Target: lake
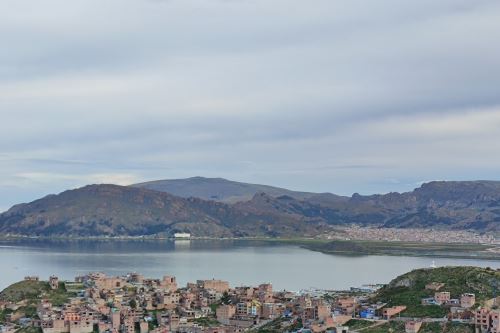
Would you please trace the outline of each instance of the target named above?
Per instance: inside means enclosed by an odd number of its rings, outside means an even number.
[[[46,280],[52,274],[64,279],[70,279],[89,272],[100,271],[110,275],[119,275],[134,271],[142,273],[147,277],[159,278],[164,275],[175,275],[180,285],[199,279],[221,279],[228,280],[232,286],[247,285],[254,285],[265,282],[271,282],[276,290],[283,289],[295,291],[312,287],[324,289],[343,289],[370,283],[387,283],[396,276],[416,268],[429,267],[433,259],[426,257],[384,256],[351,256],[329,255],[311,251],[289,244],[236,240],[206,241],[202,240],[182,241],[74,241],[17,240],[13,241],[0,241],[0,290],[14,282],[21,280],[27,275],[37,275]],[[500,268],[500,260],[482,260],[434,258],[436,265],[470,265],[496,268]]]

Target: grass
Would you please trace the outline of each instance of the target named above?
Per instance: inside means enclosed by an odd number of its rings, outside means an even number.
[[[208,317],[202,317],[200,318],[196,318],[192,320],[193,322],[198,324],[204,327],[208,327],[217,326],[221,324],[214,318]]]
[[[273,333],[292,332],[302,328],[302,323],[301,319],[297,319],[293,324],[287,325],[286,324],[290,319],[280,317],[269,322],[262,326],[257,329],[252,329],[246,332],[251,333]],[[285,327],[281,325],[285,324]]]
[[[392,332],[397,333],[401,333],[405,332],[405,326],[403,322],[389,322],[382,325],[366,329],[361,332],[366,333],[388,333]]]
[[[14,333],[41,333],[43,332],[41,328],[37,327],[24,327],[19,329]]]
[[[474,327],[470,325],[454,323],[424,323],[421,328],[420,333],[474,333]],[[376,327],[366,329],[360,332],[367,333],[388,333],[392,329],[393,333],[405,333],[404,322],[397,322],[393,321]]]
[[[70,297],[76,296],[75,292],[68,292],[65,287],[64,283],[61,282],[58,289],[54,290],[51,289],[49,283],[44,281],[21,281],[16,283],[15,283],[3,290],[0,294],[0,300],[16,303],[24,300],[28,301],[28,305],[37,305],[42,298],[47,298],[54,306],[60,306],[67,302]]]
[[[359,320],[355,319],[351,319],[345,324],[352,330],[354,330],[363,328],[371,326],[375,324],[375,322],[361,319]]]

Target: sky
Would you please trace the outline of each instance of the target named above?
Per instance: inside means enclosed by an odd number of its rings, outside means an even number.
[[[112,183],[125,185],[142,181],[197,176],[218,177],[308,191],[329,192],[347,195],[409,191],[428,180],[500,179],[500,2],[495,0],[374,0],[55,0],[3,0],[0,6],[0,210],[47,195],[93,183]]]

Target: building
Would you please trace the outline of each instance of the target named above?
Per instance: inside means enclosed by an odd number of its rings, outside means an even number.
[[[50,288],[53,290],[55,290],[59,288],[59,282],[58,277],[54,276],[50,276],[49,280]]]
[[[191,238],[191,234],[189,233],[174,233],[174,238],[177,239],[189,239]]]
[[[361,309],[360,316],[361,318],[366,319],[373,319],[376,315],[376,310],[372,308],[367,308],[362,310]]]
[[[315,306],[315,319],[322,321],[332,317],[331,308],[329,305],[320,304],[320,305]]]
[[[37,276],[25,276],[24,279],[26,281],[39,281],[39,277]]]
[[[422,322],[418,321],[407,321],[405,324],[405,332],[408,333],[418,333],[422,325]]]
[[[475,316],[475,323],[478,328],[483,332],[494,333],[500,333],[500,310],[489,310],[485,308],[481,308],[476,311]]]
[[[470,293],[466,293],[466,294],[461,295],[460,300],[460,306],[463,308],[470,308],[474,306],[476,301],[475,298],[475,294]]]
[[[229,325],[229,321],[236,313],[236,307],[233,305],[220,305],[216,310],[216,314],[217,320],[221,323],[225,325]]]
[[[385,308],[383,310],[383,315],[384,319],[388,319],[387,320],[394,316],[399,314],[403,311],[406,310],[406,306],[393,306],[395,307]]]
[[[134,272],[129,274],[129,282],[137,284],[142,284],[144,280],[144,276],[141,274]]]
[[[104,289],[111,290],[119,288],[120,289],[127,285],[126,281],[123,279],[119,277],[113,277],[99,276],[98,278],[94,280],[95,286],[99,289]]]
[[[145,321],[141,321],[139,325],[140,325],[140,333],[148,333],[149,331],[149,326],[147,322]]]
[[[161,286],[169,291],[173,292],[177,291],[178,286],[177,285],[176,278],[172,276],[164,276],[161,282]]]
[[[450,292],[436,292],[434,297],[436,304],[441,305],[446,304],[450,301],[451,297]]]
[[[267,319],[275,319],[279,317],[282,313],[281,304],[271,303],[263,303],[262,306],[261,314],[262,318]]]
[[[220,293],[223,293],[229,291],[230,287],[229,286],[229,282],[225,281],[212,279],[213,280],[198,280],[197,282],[197,286],[201,289],[211,289],[216,291]]]
[[[339,312],[343,314],[350,315],[354,313],[356,308],[356,302],[355,298],[351,297],[345,297],[343,298],[339,298],[336,303],[336,307],[338,311]]]

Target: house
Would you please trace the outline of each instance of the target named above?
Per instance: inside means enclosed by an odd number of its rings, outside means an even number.
[[[348,315],[352,315],[355,311],[356,307],[356,302],[355,298],[351,297],[345,297],[343,298],[339,298],[336,303],[336,307],[339,311],[340,313]]]
[[[360,316],[361,318],[366,319],[373,319],[376,315],[376,310],[372,308],[366,308],[362,310],[361,309]]]
[[[395,307],[385,308],[383,310],[383,318],[388,320],[389,319],[394,316],[399,314],[403,311],[406,310],[406,306],[393,306]]]
[[[236,307],[233,305],[220,305],[216,310],[216,314],[217,320],[221,323],[225,325],[229,325],[229,321],[236,313]]]
[[[481,308],[476,311],[475,318],[475,322],[476,326],[480,328],[481,332],[496,333],[500,333],[500,310],[490,310],[485,308]]]
[[[450,301],[451,297],[450,292],[436,292],[434,296],[434,297],[436,304],[441,305],[446,304]]]
[[[469,293],[465,293],[467,294],[462,294],[460,298],[460,306],[463,308],[470,308],[474,306],[476,301],[475,296],[475,294]]]
[[[212,279],[213,280],[198,280],[197,283],[198,288],[203,289],[211,289],[216,291],[220,293],[223,293],[229,291],[229,282],[225,281]]]

